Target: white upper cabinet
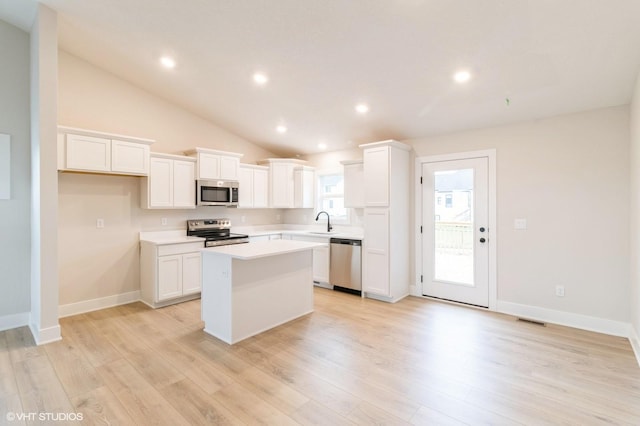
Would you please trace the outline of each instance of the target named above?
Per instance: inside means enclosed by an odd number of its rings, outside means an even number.
[[[195,198],[196,194],[195,185],[195,168],[196,162],[195,158],[156,153],[151,153],[149,176],[141,180],[141,207],[147,209],[192,209],[196,207]]]
[[[364,158],[363,172],[364,180],[364,202],[366,207],[385,207],[389,205],[389,178],[390,174],[389,161],[389,147],[386,146],[365,149],[363,156]]]
[[[67,127],[58,126],[58,170],[65,171],[74,171],[100,173],[146,176],[149,170],[149,147],[154,141],[152,140]]]
[[[271,158],[259,161],[259,164],[265,164],[269,166],[269,193],[270,201],[269,206],[273,208],[292,208],[296,207],[295,180],[295,169],[305,165],[306,161],[294,159]],[[306,174],[313,173],[313,168],[308,167],[304,167]],[[300,193],[298,196],[301,203],[304,203],[304,194]],[[302,179],[300,188],[304,187]],[[300,178],[304,178],[302,174]]]
[[[364,187],[364,171],[363,160],[359,160],[357,161],[345,161],[341,162],[344,168],[344,205],[348,208],[362,208],[365,206]]]
[[[314,208],[314,201],[315,169],[308,166],[300,166],[294,168],[294,208]]]
[[[268,207],[268,188],[269,168],[264,166],[251,165],[247,164],[241,164],[239,172],[239,208],[264,208]]]
[[[196,148],[185,152],[186,155],[192,156],[197,158],[197,169],[196,178],[204,180],[224,180],[239,181],[239,174],[240,160],[243,154],[202,148]]]

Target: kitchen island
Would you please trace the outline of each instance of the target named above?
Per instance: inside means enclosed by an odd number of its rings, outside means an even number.
[[[204,331],[227,343],[232,344],[312,312],[313,308],[313,276],[312,249],[321,244],[309,242],[286,240],[271,240],[202,249],[202,298],[201,302],[202,318],[205,324]]]

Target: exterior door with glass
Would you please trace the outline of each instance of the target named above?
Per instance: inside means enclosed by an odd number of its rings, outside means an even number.
[[[422,163],[422,247],[423,287],[422,291],[423,295],[484,307],[489,307],[489,240],[490,236],[488,206],[488,157]]]

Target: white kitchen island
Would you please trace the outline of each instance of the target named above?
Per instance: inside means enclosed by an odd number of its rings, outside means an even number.
[[[288,240],[270,240],[202,249],[202,298],[201,302],[202,318],[205,324],[204,331],[227,343],[232,344],[297,318],[313,311],[313,276],[312,249],[321,244],[308,242]]]

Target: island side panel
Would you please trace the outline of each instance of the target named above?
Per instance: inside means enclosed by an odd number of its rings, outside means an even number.
[[[232,338],[232,289],[231,258],[228,256],[202,251],[202,281],[201,304],[202,319],[205,324],[204,331],[216,337],[229,344],[233,343]]]
[[[302,251],[248,260],[233,259],[232,264],[233,299],[232,320],[233,333],[232,344],[297,318],[313,311],[313,292],[312,249]]]

